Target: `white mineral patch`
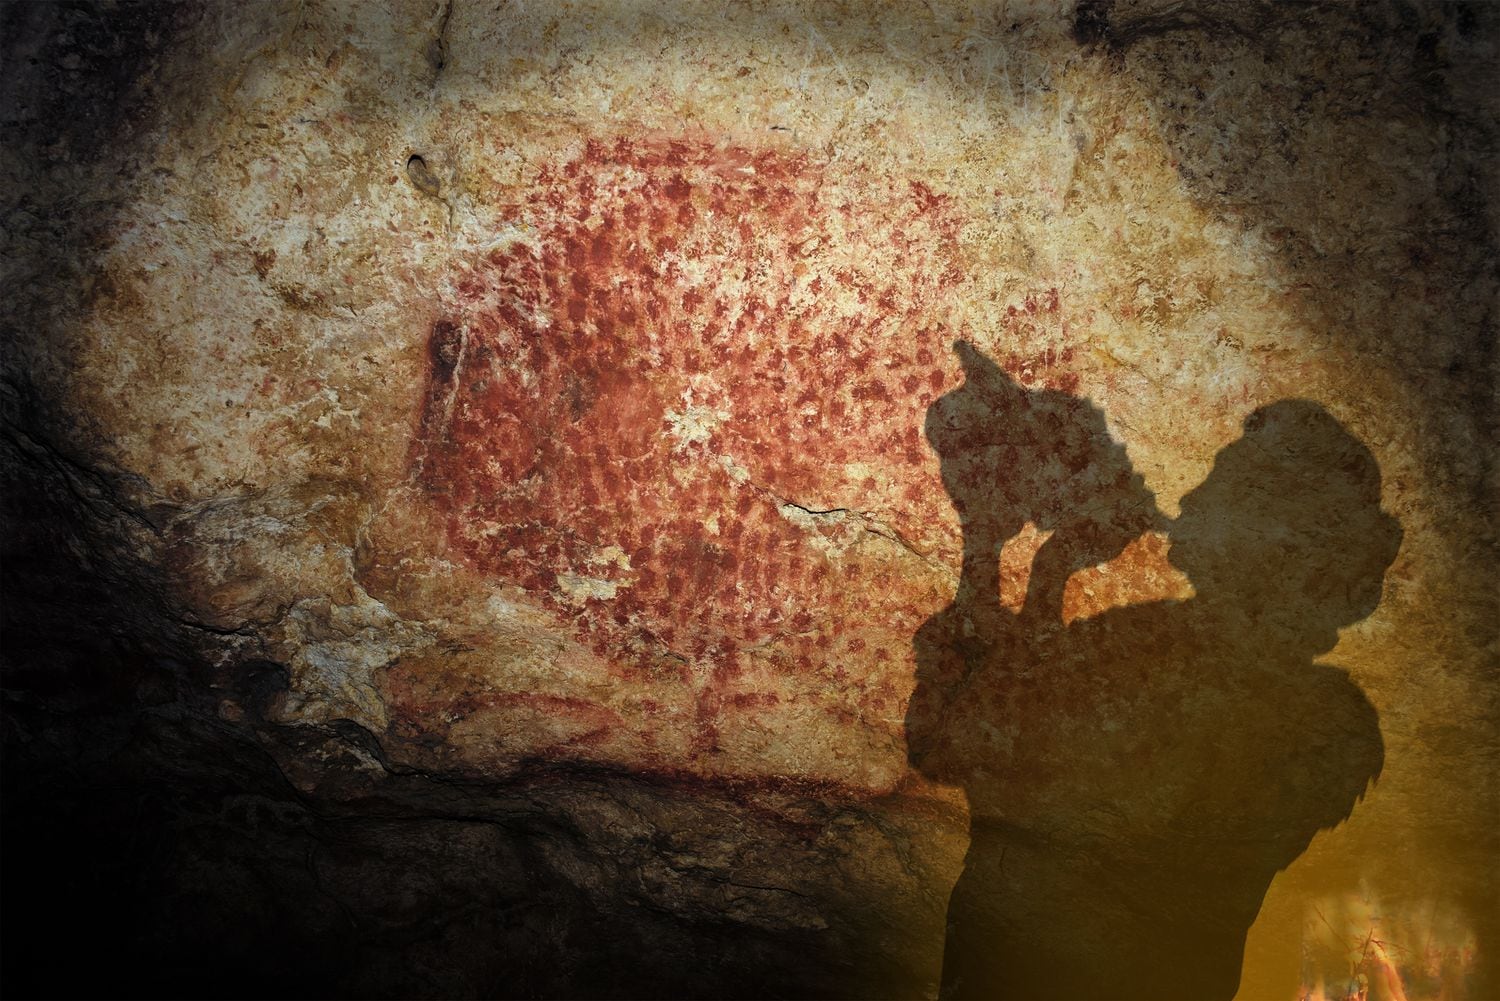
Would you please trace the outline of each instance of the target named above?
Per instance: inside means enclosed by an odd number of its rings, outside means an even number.
[[[714,429],[730,417],[727,412],[713,409],[702,405],[688,404],[680,411],[670,411],[664,416],[669,425],[669,433],[678,440],[677,451],[683,451],[692,445],[706,443],[711,437]]]
[[[590,599],[609,600],[613,599],[622,585],[618,582],[569,574],[559,574],[557,580],[559,586],[571,601],[580,604]]]

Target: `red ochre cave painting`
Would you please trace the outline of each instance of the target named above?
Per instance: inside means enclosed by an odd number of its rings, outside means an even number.
[[[776,703],[767,685],[736,692],[753,656],[759,677],[820,672],[830,692],[863,686],[862,673],[885,676],[855,697],[829,699],[875,718],[899,721],[909,683],[912,633],[949,595],[892,564],[890,552],[846,545],[868,522],[799,512],[845,508],[875,515],[882,531],[903,542],[953,518],[922,430],[926,408],[960,379],[950,345],[961,332],[944,322],[960,283],[956,207],[922,183],[818,163],[807,155],[695,141],[622,139],[589,142],[577,159],[541,169],[523,202],[504,214],[516,236],[464,272],[429,340],[429,381],[411,458],[412,472],[445,520],[449,542],[482,574],[526,588],[571,622],[579,638],[627,678],[681,679],[696,695],[698,747],[714,748],[720,714]],[[1056,290],[1028,299],[1021,313],[1057,312]],[[936,555],[954,563],[956,533]]]

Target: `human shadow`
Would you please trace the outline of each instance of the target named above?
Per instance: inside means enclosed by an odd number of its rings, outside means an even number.
[[[1170,530],[1170,562],[1191,580],[1195,597],[1120,608],[1064,626],[1060,596],[1072,570],[1111,558],[1135,536],[1166,522],[1092,403],[1022,389],[970,347],[959,345],[967,381],[930,408],[926,428],[964,530],[964,566],[953,604],[925,623],[914,639],[919,678],[905,720],[912,764],[932,779],[964,785],[971,805],[971,844],[950,900],[941,992],[943,998],[1231,998],[1238,988],[1245,938],[1272,878],[1303,852],[1314,834],[1345,819],[1382,768],[1383,746],[1375,710],[1343,670],[1314,660],[1334,647],[1339,630],[1373,613],[1402,535],[1397,521],[1379,509],[1380,470],[1370,452],[1317,403],[1281,401],[1251,413],[1241,438],[1221,450],[1207,479],[1185,497]],[[1053,533],[1037,554],[1023,611],[1012,613],[999,603],[999,549],[1027,520]]]

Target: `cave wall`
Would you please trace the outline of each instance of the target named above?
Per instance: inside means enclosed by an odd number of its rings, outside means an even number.
[[[1384,765],[1357,807],[1275,878],[1250,934],[1240,997],[1290,997],[1363,979],[1376,991],[1484,993],[1494,938],[1494,630],[1495,16],[1484,6],[1128,4],[844,7],[449,3],[7,7],[5,11],[6,530],[5,977],[25,994],[106,985],[142,993],[935,996],[950,892],[963,866],[975,796],[908,763],[917,632],[955,599],[967,530],[923,421],[967,380],[962,341],[1033,398],[1086,400],[1163,516],[1066,580],[1065,622],[1194,593],[1170,551],[1170,521],[1259,407],[1315,400],[1374,457],[1380,505],[1402,528],[1377,607],[1343,630],[1331,654],[1378,714]],[[1003,607],[1020,609],[1033,556],[1067,501],[1042,488],[1000,558]],[[60,962],[85,941],[107,962]],[[1022,451],[1054,447],[1040,421]]]

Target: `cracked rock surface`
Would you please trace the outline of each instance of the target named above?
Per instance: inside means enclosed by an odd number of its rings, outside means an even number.
[[[968,845],[969,800],[907,764],[917,631],[955,598],[964,531],[923,426],[931,407],[965,381],[962,340],[1031,392],[1088,401],[1168,522],[1256,408],[1287,399],[1317,400],[1370,451],[1403,536],[1378,604],[1330,653],[1378,713],[1385,767],[1359,807],[1276,878],[1249,936],[1241,997],[1286,997],[1349,974],[1338,948],[1381,901],[1391,935],[1441,944],[1391,961],[1416,997],[1450,983],[1483,997],[1495,938],[1495,633],[1496,15],[1485,6],[1121,3],[890,6],[303,2],[242,5],[11,5],[3,11],[5,321],[5,975],[13,992],[452,996],[936,996],[946,909]],[[1072,574],[1060,599],[1068,621],[1191,594],[1161,527]],[[1001,600],[1019,609],[1045,511],[1000,554]],[[60,960],[85,941],[102,959],[86,969]]]

